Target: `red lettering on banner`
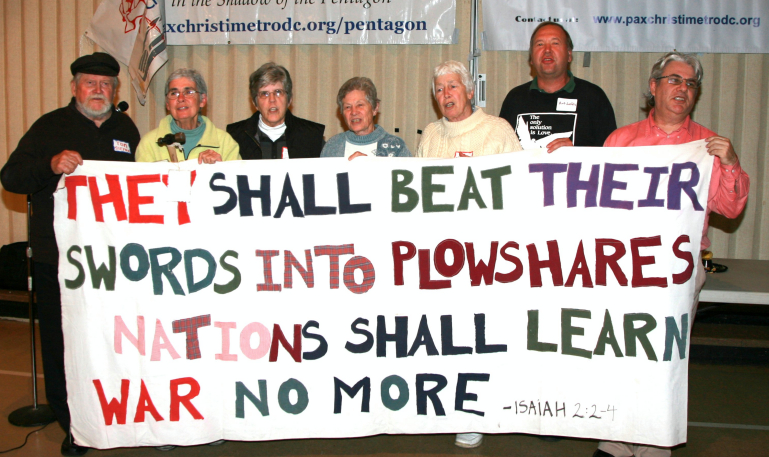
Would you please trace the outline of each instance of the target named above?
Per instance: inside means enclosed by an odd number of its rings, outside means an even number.
[[[408,260],[411,260],[417,253],[416,247],[413,243],[402,241],[392,242],[392,253],[394,265],[394,283],[396,286],[400,286],[404,285],[403,270],[403,263]],[[405,253],[401,251],[402,246],[406,248],[406,252]]]
[[[308,288],[314,288],[314,276],[312,260],[312,254],[310,249],[305,249],[305,259],[307,267],[306,270],[296,258],[290,250],[284,250],[284,281],[285,287],[289,289],[293,287],[293,282],[292,267],[297,270]]]
[[[451,280],[435,280],[431,279],[430,258],[430,249],[418,249],[419,275],[419,288],[429,290],[442,289],[451,288]]]
[[[155,407],[143,380],[141,380],[141,386],[139,399],[137,403],[136,413],[134,418],[134,422],[144,422],[145,418],[145,413],[149,412],[156,421],[160,421],[164,420]]]
[[[626,277],[619,266],[618,261],[626,253],[626,249],[621,241],[614,239],[596,239],[596,244],[595,248],[596,256],[596,284],[602,286],[607,286],[607,266],[610,267],[618,282],[622,286],[627,286],[628,282]],[[614,248],[614,252],[607,255],[604,250],[604,246],[610,246]]]
[[[154,195],[139,195],[139,185],[160,182],[168,186],[168,175],[134,175],[125,177],[128,194],[127,208],[120,180],[120,176],[108,174],[104,175],[109,191],[105,194],[99,194],[98,178],[94,176],[69,176],[65,178],[65,186],[67,190],[68,219],[77,220],[77,187],[88,187],[96,222],[104,222],[103,210],[104,204],[112,204],[114,209],[117,221],[125,221],[144,224],[149,223],[164,224],[164,215],[142,215],[139,206],[154,203]],[[177,216],[179,225],[191,223],[187,202],[177,202]],[[190,175],[190,185],[194,184],[197,172],[193,170]]]
[[[465,243],[465,248],[467,252],[467,259],[469,268],[469,272],[471,280],[471,286],[479,286],[482,280],[487,285],[493,284],[494,278],[494,271],[496,263],[498,244],[497,240],[491,243],[488,263],[486,263],[482,260],[475,261],[475,253],[473,243]]]
[[[465,265],[465,256],[463,246],[459,241],[453,239],[449,239],[440,242],[436,247],[434,257],[434,264],[437,272],[445,277],[453,277],[457,275]],[[451,265],[446,263],[446,251],[451,251],[453,259]]]
[[[348,290],[356,294],[360,294],[365,293],[373,287],[375,280],[375,270],[373,265],[366,257],[360,256],[355,256],[345,263],[343,277],[343,281]],[[363,280],[361,284],[357,284],[355,280],[355,271],[361,271],[363,276]]]
[[[496,266],[497,250],[499,243],[495,241],[491,243],[489,259],[488,264],[481,260],[476,263],[474,247],[473,243],[465,243],[464,247],[457,240],[443,240],[437,247],[433,259],[437,273],[445,277],[452,277],[457,275],[464,267],[466,256],[469,267],[469,273],[471,286],[479,286],[482,280],[486,285],[492,285],[494,280],[501,283],[509,283],[517,280],[523,275],[523,266],[521,260],[506,251],[510,248],[518,249],[519,245],[515,242],[509,241],[500,249],[499,254],[504,260],[511,262],[514,266],[513,270],[507,273],[494,272]],[[394,269],[394,285],[399,286],[404,285],[403,271],[405,262],[414,258],[418,253],[419,281],[420,289],[432,290],[450,288],[451,280],[432,279],[430,267],[431,254],[429,249],[417,249],[413,243],[402,241],[392,242],[392,250]],[[452,265],[448,265],[445,259],[446,250],[452,251],[453,258]],[[402,248],[407,248],[404,253]]]
[[[200,385],[194,378],[189,377],[170,380],[170,387],[171,398],[170,405],[170,421],[180,421],[180,406],[183,405],[196,421],[205,419],[190,401],[199,395],[200,391]],[[185,384],[190,387],[190,392],[185,395],[179,395],[179,386]]]
[[[535,243],[527,245],[527,249],[529,257],[530,283],[531,287],[542,287],[541,269],[545,268],[549,268],[551,273],[552,279],[554,286],[563,286],[563,275],[561,267],[560,255],[557,240],[551,240],[547,242],[549,256],[547,260],[540,260],[538,254]]]
[[[269,361],[273,362],[277,361],[278,355],[278,343],[283,346],[296,362],[301,362],[301,325],[297,324],[293,325],[293,337],[294,341],[293,346],[289,344],[279,325],[274,323],[273,330],[273,336],[270,350]]]
[[[77,187],[87,186],[87,180],[85,176],[67,176],[65,179],[65,187],[67,190],[68,219],[75,220],[77,219],[77,202],[76,191]]]
[[[674,284],[684,284],[691,278],[694,268],[694,260],[691,252],[680,250],[680,245],[684,243],[690,243],[690,239],[688,235],[681,235],[676,240],[673,246],[673,252],[676,257],[687,262],[687,266],[682,273],[673,274],[672,278]]]
[[[519,249],[518,243],[509,240],[498,252],[499,241],[491,241],[488,262],[476,259],[474,243],[468,242],[462,244],[455,240],[449,239],[439,242],[433,255],[430,249],[418,249],[413,243],[405,241],[392,242],[392,251],[395,286],[404,286],[404,264],[418,255],[419,289],[430,290],[451,288],[451,280],[446,278],[455,277],[463,271],[466,257],[468,265],[467,271],[471,286],[491,285],[495,282],[508,283],[518,280],[524,272],[523,264],[520,259],[508,251],[512,248]],[[561,256],[557,239],[547,241],[548,258],[542,260],[535,244],[527,245],[530,282],[531,287],[543,287],[541,269],[550,269],[553,286],[573,287],[579,274],[584,288],[594,288],[593,273],[596,285],[607,286],[607,273],[610,268],[620,286],[628,286],[628,280],[619,263],[627,252],[627,247],[618,239],[596,238],[595,243],[595,268],[593,272],[586,256],[584,242],[580,240],[567,280],[564,285]],[[667,287],[668,277],[643,277],[642,266],[656,264],[655,255],[641,255],[640,248],[661,246],[661,236],[634,238],[630,240],[632,255],[633,288],[650,286]],[[688,235],[681,235],[672,247],[675,256],[687,262],[688,266],[683,272],[672,274],[673,284],[683,284],[690,278],[694,267],[692,254],[679,248],[682,243],[690,241]],[[497,255],[515,266],[509,273],[495,272]],[[431,259],[439,276],[433,279],[431,269]],[[446,260],[447,250],[452,252],[451,265]]]
[[[149,223],[164,224],[164,215],[141,215],[139,206],[154,203],[154,196],[144,196],[139,194],[139,184],[146,184],[161,182],[161,178],[159,174],[147,175],[126,176],[128,191],[128,209],[129,223]]]
[[[105,179],[107,181],[109,192],[100,196],[96,177],[88,177],[88,185],[96,221],[100,222],[104,222],[103,211],[104,204],[108,203],[112,203],[115,213],[117,221],[123,221],[127,219],[126,210],[121,186],[117,175],[112,175],[106,174]]]
[[[497,282],[504,283],[510,283],[519,279],[523,273],[523,263],[516,257],[506,252],[510,248],[519,249],[518,243],[511,241],[502,246],[500,252],[500,256],[505,260],[514,263],[515,267],[510,273],[496,273],[494,277]]]
[[[126,379],[121,380],[121,394],[119,402],[116,398],[112,398],[108,403],[100,380],[96,379],[92,381],[96,389],[105,422],[105,425],[112,425],[113,417],[116,419],[118,424],[126,424],[127,403],[130,381]]]
[[[351,255],[355,254],[353,244],[346,244],[342,245],[314,246],[314,252],[315,256],[328,255],[330,258],[330,289],[339,289],[339,255]]]
[[[256,250],[256,257],[262,257],[265,283],[257,284],[257,291],[281,291],[282,287],[280,284],[274,284],[272,276],[272,267],[271,258],[279,255],[279,250]]]
[[[565,285],[567,287],[573,287],[577,274],[581,275],[583,287],[593,288],[593,284],[584,251],[583,241],[580,241],[573,265]]]
[[[196,421],[205,419],[192,403],[193,399],[199,395],[201,390],[198,382],[192,376],[170,380],[170,420],[176,422],[180,420],[180,410],[183,405]],[[130,379],[121,379],[120,398],[119,402],[115,397],[107,401],[100,379],[93,380],[100,403],[105,422],[108,426],[113,424],[113,420],[122,425],[126,423],[127,409],[127,402],[129,393]],[[141,380],[139,397],[137,402],[136,411],[133,421],[137,423],[144,422],[146,413],[150,414],[156,421],[163,421],[164,419],[157,410],[146,386],[144,380]],[[189,392],[183,396],[179,394],[180,388],[183,384],[189,386]]]
[[[633,268],[632,287],[646,287],[650,286],[667,288],[667,279],[663,277],[644,277],[642,269],[644,265],[651,265],[655,264],[655,256],[644,256],[640,255],[640,247],[652,247],[661,246],[661,236],[648,237],[634,238],[630,240]]]

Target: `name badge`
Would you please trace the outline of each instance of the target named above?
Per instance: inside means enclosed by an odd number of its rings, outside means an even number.
[[[282,150],[282,159],[289,159],[288,147],[283,147]]]
[[[564,111],[575,112],[577,108],[577,104],[578,100],[576,99],[572,99],[558,98],[556,110],[559,111]]]
[[[130,155],[130,147],[128,143],[123,141],[115,140],[113,138],[113,145],[114,151],[124,153],[129,153]]]

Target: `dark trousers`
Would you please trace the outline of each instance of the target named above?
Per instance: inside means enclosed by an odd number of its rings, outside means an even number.
[[[58,278],[58,266],[40,263],[34,263],[34,278],[37,301],[37,312],[39,321],[41,346],[46,394],[47,400],[55,415],[57,420],[65,431],[69,431],[70,421],[70,415],[67,400],[67,393],[64,363],[64,345],[62,328],[61,299]]]

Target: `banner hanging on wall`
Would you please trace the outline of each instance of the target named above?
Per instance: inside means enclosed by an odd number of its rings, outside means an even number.
[[[67,377],[73,434],[79,444],[96,448],[199,444],[220,440],[253,440],[463,432],[504,433],[514,432],[607,439],[671,447],[686,440],[689,337],[699,249],[713,159],[702,141],[681,146],[637,148],[563,148],[550,155],[538,150],[467,159],[326,159],[198,164],[86,162],[63,180],[55,198],[55,226],[59,249]]]
[[[163,22],[162,5],[158,0],[102,0],[89,25],[84,34],[120,62],[128,67],[130,78],[140,104],[144,106],[149,87],[154,75],[168,60]]]
[[[455,0],[436,0],[427,2],[413,0],[165,0],[165,31],[169,45],[264,44],[452,44],[455,20]]]
[[[531,34],[538,24],[545,21],[559,22],[568,30],[578,51],[635,52],[663,52],[672,51],[712,53],[769,53],[769,2],[762,0],[741,0],[726,2],[716,0],[684,1],[651,0],[642,2],[631,0],[549,0],[521,2],[502,0],[483,0],[484,50],[528,50]]]

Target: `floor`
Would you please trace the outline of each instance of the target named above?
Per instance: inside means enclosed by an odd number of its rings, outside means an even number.
[[[673,457],[769,457],[769,307],[745,307],[702,304],[693,328],[690,373],[688,442],[674,449]],[[200,446],[176,449],[166,453],[150,448],[124,448],[100,451],[91,449],[88,456],[121,457],[152,456],[156,457],[205,456],[347,456],[425,456],[434,457],[459,455],[549,457],[591,457],[596,447],[595,440],[564,439],[556,442],[547,442],[534,436],[505,434],[487,436],[480,448],[465,450],[453,446],[453,437],[448,435],[382,436],[354,439],[324,440],[295,440],[264,442],[227,442],[219,446]],[[5,419],[14,410],[32,403],[29,349],[29,323],[24,321],[0,319],[0,416],[0,452],[22,445],[26,435],[37,429],[15,427]],[[7,454],[14,457],[31,456],[57,456],[65,433],[55,424],[51,424],[31,434],[26,445]],[[46,401],[40,373],[39,392],[41,402]]]

